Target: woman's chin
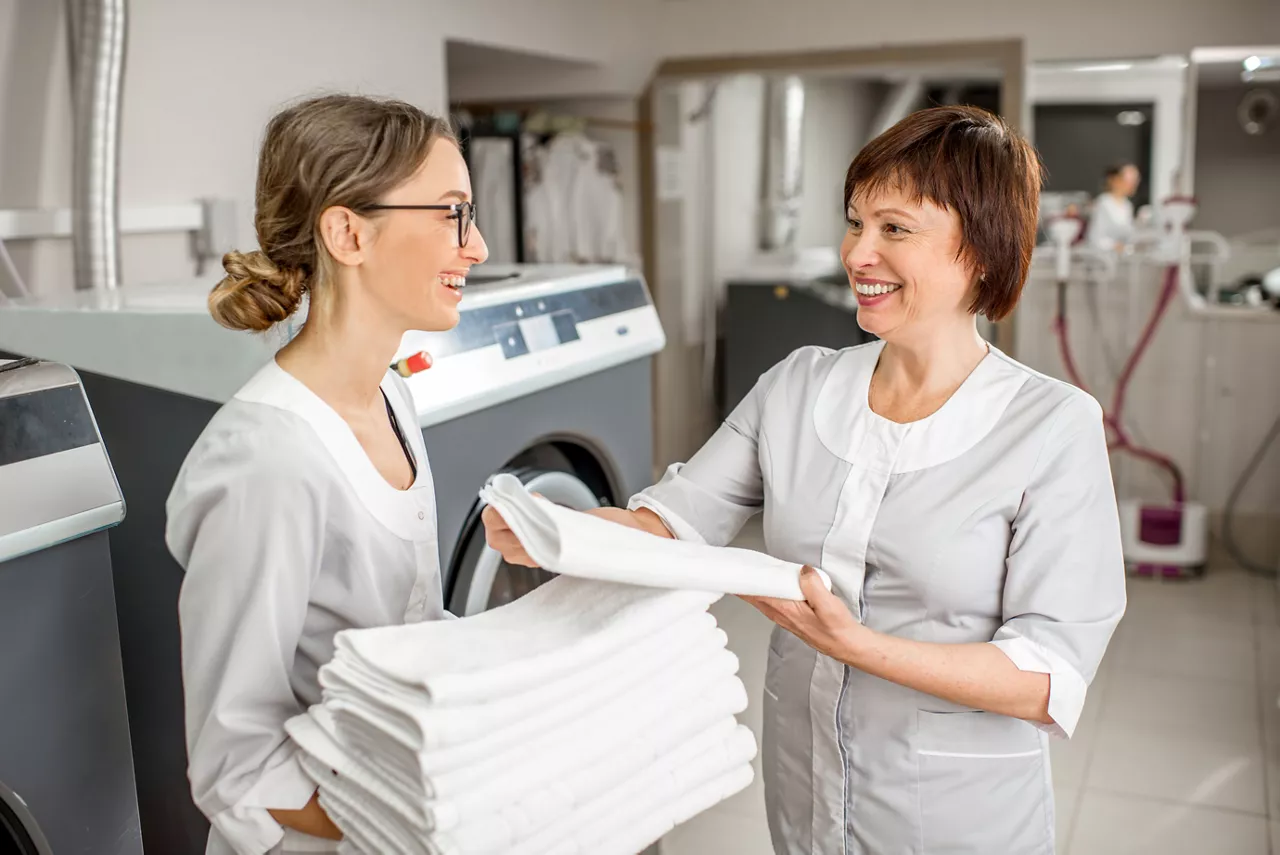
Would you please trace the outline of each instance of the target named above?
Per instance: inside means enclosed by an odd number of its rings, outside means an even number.
[[[877,311],[873,308],[861,307],[857,313],[856,319],[859,326],[863,331],[881,338],[898,324],[886,313]]]
[[[460,318],[457,310],[442,309],[438,308],[426,313],[420,313],[412,319],[411,329],[421,332],[448,332],[458,325]]]

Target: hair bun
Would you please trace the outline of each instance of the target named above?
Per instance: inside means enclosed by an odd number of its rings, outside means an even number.
[[[208,304],[213,318],[222,326],[235,330],[265,331],[292,315],[300,304],[307,280],[306,273],[299,269],[280,268],[262,251],[257,250],[247,253],[230,251],[223,257],[223,265],[227,274],[210,293]]]

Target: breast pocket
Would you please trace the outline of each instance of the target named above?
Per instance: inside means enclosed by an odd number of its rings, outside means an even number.
[[[979,712],[943,713],[917,712],[917,755],[920,835],[924,855],[984,855],[997,852],[1006,855],[1041,855],[1053,852],[1054,815],[1051,785],[1040,736],[1032,725],[1014,718]]]

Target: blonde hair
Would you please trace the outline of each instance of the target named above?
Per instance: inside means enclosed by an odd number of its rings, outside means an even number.
[[[236,330],[264,331],[295,313],[304,295],[314,290],[331,277],[331,260],[319,234],[319,219],[325,210],[338,205],[359,212],[380,201],[386,193],[410,178],[421,167],[434,140],[442,138],[457,142],[449,123],[402,101],[347,95],[331,95],[303,101],[280,112],[269,122],[260,152],[255,198],[255,228],[260,249],[246,253],[231,251],[222,259],[227,275],[215,286],[207,301],[213,318],[222,326]]]

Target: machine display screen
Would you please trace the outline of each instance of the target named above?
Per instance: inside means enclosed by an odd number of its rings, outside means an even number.
[[[573,311],[565,310],[549,314],[540,315],[498,325],[494,329],[494,336],[502,348],[505,359],[549,349],[558,345],[580,339]]]
[[[8,397],[0,398],[0,466],[90,445],[99,441],[83,395],[77,384]]]
[[[450,332],[432,336],[428,349],[436,359],[499,344],[508,358],[578,340],[578,324],[648,305],[648,295],[641,280],[634,279],[575,291],[462,311],[458,325]]]

